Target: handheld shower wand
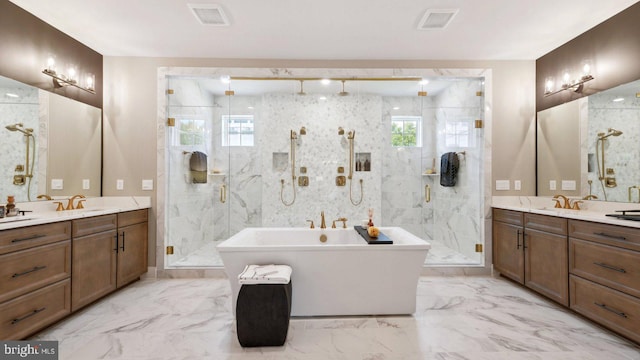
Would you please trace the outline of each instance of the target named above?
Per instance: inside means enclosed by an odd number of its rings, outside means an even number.
[[[35,162],[35,139],[32,128],[24,128],[23,123],[15,123],[17,124],[8,125],[4,128],[12,132],[21,132],[26,138],[26,159],[25,166],[26,170],[25,175],[14,175],[14,185],[24,185],[24,178],[27,178],[28,186],[27,191],[27,195],[28,201],[31,201],[30,194],[31,181],[32,181]],[[30,163],[30,152],[32,146],[33,148],[33,155]]]
[[[353,200],[352,188],[353,180],[354,145],[355,133],[355,129],[348,132],[347,136],[349,143],[349,172],[348,176],[349,184],[349,197],[352,204],[356,206],[360,205],[363,199],[363,179],[359,179],[361,195],[360,198],[357,202]]]
[[[296,147],[297,134],[294,130],[290,130],[290,142],[291,164],[291,175],[292,183],[293,199],[288,204],[284,199],[283,195],[284,191],[285,184],[284,186],[285,180],[281,178],[281,191],[280,195],[281,201],[285,206],[290,206],[295,202],[296,198],[296,194],[295,181],[296,177],[295,173],[296,167],[295,163]],[[304,132],[306,134],[306,128]]]

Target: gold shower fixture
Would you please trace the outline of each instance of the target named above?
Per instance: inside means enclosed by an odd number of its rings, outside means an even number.
[[[304,80],[299,80],[300,84],[300,91],[296,94],[301,95],[306,95],[306,93],[304,91],[303,86]],[[301,135],[303,135],[302,133]]]
[[[347,96],[349,93],[345,91],[345,84],[346,80],[341,80],[342,84],[342,91],[337,94],[340,96]]]
[[[297,133],[293,130],[290,130],[290,143],[291,165],[291,180],[292,184],[293,198],[289,203],[284,200],[284,194],[285,180],[281,178],[281,191],[280,195],[281,201],[285,206],[290,206],[295,202],[296,198],[296,187],[295,183],[296,177],[296,163],[295,159],[296,153],[295,154],[296,149],[296,145],[298,137]],[[305,131],[306,134],[306,128]]]
[[[338,135],[344,135],[344,131],[343,127],[339,127],[338,130]]]

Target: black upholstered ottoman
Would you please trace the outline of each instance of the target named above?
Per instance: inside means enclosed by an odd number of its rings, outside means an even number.
[[[292,287],[291,282],[284,284],[242,284],[237,298],[236,311],[237,337],[242,347],[281,346],[285,343],[287,335],[291,311]]]

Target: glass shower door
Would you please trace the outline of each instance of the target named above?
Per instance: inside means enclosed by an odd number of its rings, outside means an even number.
[[[166,256],[165,267],[191,268],[223,266],[215,247],[221,241],[225,240],[229,234],[229,146],[224,146],[225,140],[223,121],[230,112],[230,96],[225,96],[224,92],[218,94],[211,83],[220,80],[207,78],[193,78],[169,77],[167,98],[169,124],[166,134],[166,173],[167,183],[165,244],[171,249]]]

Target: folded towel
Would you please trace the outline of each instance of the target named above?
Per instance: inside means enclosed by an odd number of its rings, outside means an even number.
[[[272,264],[268,265],[247,265],[244,269],[238,276],[238,280],[240,284],[286,284],[290,282],[292,270],[290,266],[286,265],[277,265]]]
[[[441,169],[440,184],[445,187],[451,187],[456,185],[457,179],[457,175],[459,168],[459,160],[457,154],[454,152],[449,152],[442,155],[441,160]]]

